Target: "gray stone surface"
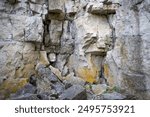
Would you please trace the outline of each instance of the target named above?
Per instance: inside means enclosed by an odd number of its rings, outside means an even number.
[[[150,66],[149,59],[150,56],[148,47],[149,45],[149,37],[150,33],[149,29],[150,25],[148,16],[150,15],[148,7],[149,3],[150,5],[149,0],[142,1],[144,0],[138,0],[132,1],[128,0],[126,1],[122,1],[120,2],[122,6],[117,10],[116,17],[113,17],[115,18],[110,20],[114,20],[112,23],[115,28],[116,36],[116,40],[115,44],[114,49],[107,54],[106,59],[106,63],[109,67],[109,73],[108,78],[110,79],[114,79],[114,84],[117,85],[122,88],[134,95],[138,95],[137,96],[142,99],[145,98],[145,99],[150,97],[145,96],[149,93],[149,86],[150,76],[148,71],[150,70]],[[142,94],[142,90],[144,91]],[[140,89],[141,91],[138,90]]]
[[[74,85],[72,86],[63,92],[59,97],[60,100],[83,100],[87,99],[86,91],[82,86],[78,85]]]
[[[54,83],[52,86],[53,89],[56,89],[54,90],[58,93],[56,94],[61,94],[65,89],[65,87],[62,83],[56,82],[58,83]]]
[[[107,88],[107,85],[105,84],[96,84],[98,85],[93,85],[91,86],[92,88],[93,93],[97,95],[99,95],[105,92]]]
[[[116,92],[111,92],[113,93],[105,93],[101,95],[100,94],[100,99],[103,100],[122,100],[126,99],[126,96],[125,96],[121,94]]]
[[[57,13],[61,13],[64,12],[64,0],[48,0],[49,2],[49,12]]]
[[[62,21],[52,20],[51,21],[51,22],[49,26],[50,36],[50,44],[53,45],[59,45],[60,44],[60,40],[62,33]]]
[[[14,97],[18,97],[16,96],[27,94],[25,93],[35,94],[36,92],[36,87],[30,84],[26,84],[23,88],[18,91],[15,95],[12,96]]]
[[[10,98],[12,100],[39,100],[39,99],[36,94],[28,94],[27,92],[27,94],[19,96],[20,97]]]

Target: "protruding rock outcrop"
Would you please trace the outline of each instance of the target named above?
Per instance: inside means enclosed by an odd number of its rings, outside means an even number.
[[[118,4],[114,4],[110,3],[111,4],[105,4],[101,3],[99,4],[95,4],[91,5],[93,4],[89,5],[88,12],[93,14],[102,15],[115,14],[117,9],[119,6]]]

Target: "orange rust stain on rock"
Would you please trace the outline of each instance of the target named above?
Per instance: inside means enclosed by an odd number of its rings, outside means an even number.
[[[107,64],[104,64],[104,74],[107,79],[109,76],[109,69]]]
[[[110,87],[112,87],[116,84],[114,84],[114,80],[113,76],[110,71],[109,66],[106,64],[104,64],[104,75],[107,80],[108,84],[109,82]]]
[[[17,78],[19,79],[9,79],[3,82],[4,83],[0,85],[0,93],[2,96],[3,94],[5,98],[8,98],[10,94],[15,93],[20,89],[26,85],[28,81],[28,79],[26,78],[19,78],[21,79]]]
[[[32,74],[36,74],[35,70],[33,69],[35,69],[35,65],[33,64],[29,64],[25,65],[22,67],[16,70],[15,74],[15,78],[29,78]]]
[[[96,82],[96,78],[98,73],[98,70],[95,68],[90,69],[85,67],[83,68],[79,68],[78,73],[79,77],[80,77],[84,80],[90,83],[92,83]]]

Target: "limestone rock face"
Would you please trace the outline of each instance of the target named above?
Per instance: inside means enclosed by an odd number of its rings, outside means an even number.
[[[66,0],[48,0],[49,2],[49,12],[57,13],[61,13],[64,12],[64,1]]]
[[[150,39],[149,41],[150,33],[150,0],[1,0],[0,3],[0,98],[6,99],[13,93],[18,92],[18,90],[24,88],[30,82],[30,78],[34,76],[34,87],[38,90],[38,94],[31,94],[31,92],[25,92],[27,94],[19,95],[18,99],[59,99],[59,96],[65,95],[65,99],[87,99],[82,95],[78,97],[79,93],[86,95],[85,85],[92,86],[87,90],[95,93],[92,95],[98,95],[104,92],[109,87],[119,87],[123,93],[136,96],[139,99],[150,99],[150,48]],[[73,90],[77,94],[72,94],[72,98],[67,95]],[[75,90],[74,85],[79,85],[83,88]],[[15,84],[9,87],[10,84]],[[113,99],[117,99],[114,96]]]
[[[42,18],[40,17],[30,17],[26,20],[25,27],[26,27],[25,32],[25,41],[42,42],[43,40],[43,33],[44,29],[43,31],[43,25]]]
[[[117,4],[106,4],[100,3],[96,5],[93,5],[91,4],[88,9],[88,12],[94,14],[101,15],[114,14],[115,14],[117,9],[119,5]]]
[[[113,23],[113,24],[115,28],[116,36],[116,40],[115,44],[114,49],[107,53],[105,66],[107,66],[106,70],[107,72],[105,73],[110,82],[115,82],[111,84],[115,84],[123,88],[132,94],[137,95],[142,99],[149,99],[149,85],[150,75],[148,71],[150,70],[150,62],[149,60],[150,56],[150,52],[148,47],[150,43],[149,40],[150,30],[149,32],[150,25],[149,18],[148,18],[150,15],[149,11],[150,11],[148,7],[150,4],[149,0],[138,0],[132,1],[126,0],[128,1],[122,1],[120,2],[122,6],[118,9],[115,17],[114,18],[115,23]]]
[[[62,32],[62,22],[57,20],[51,20],[50,27],[49,25],[50,37],[50,41],[51,45],[59,45],[60,44],[60,40]]]

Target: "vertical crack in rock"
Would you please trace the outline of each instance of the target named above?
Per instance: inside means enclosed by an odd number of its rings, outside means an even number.
[[[110,21],[108,16],[106,14],[106,18],[109,25],[111,29],[112,33],[110,38],[112,39],[112,49],[113,49],[115,45],[116,37],[115,28]]]

